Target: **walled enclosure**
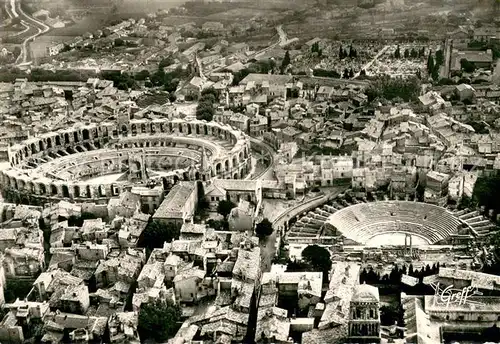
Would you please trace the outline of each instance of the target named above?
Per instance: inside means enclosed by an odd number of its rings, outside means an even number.
[[[243,178],[251,171],[250,141],[245,134],[227,125],[205,121],[167,120],[131,120],[121,124],[107,123],[72,128],[44,134],[9,148],[9,156],[10,168],[0,172],[3,188],[11,197],[43,199],[47,201],[67,200],[81,202],[89,201],[103,203],[119,194],[128,185],[136,180],[118,181],[97,183],[88,181],[90,178],[120,172],[139,173],[147,169],[162,171],[147,179],[155,179],[164,183],[173,183],[178,180],[207,180],[212,178],[231,179]]]

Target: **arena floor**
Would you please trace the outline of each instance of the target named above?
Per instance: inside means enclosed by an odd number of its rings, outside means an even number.
[[[365,246],[370,247],[393,246],[405,246],[405,233],[393,232],[395,233],[385,233],[376,235],[371,238],[366,242]],[[424,238],[414,234],[411,234],[412,240],[412,245],[413,247],[430,245],[430,242]]]

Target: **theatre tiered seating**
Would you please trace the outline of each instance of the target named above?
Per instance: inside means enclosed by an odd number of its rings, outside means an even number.
[[[454,212],[454,215],[464,222],[474,230],[480,238],[484,238],[489,236],[498,230],[498,226],[484,216],[480,214],[478,210],[471,211],[468,209],[463,210]]]
[[[443,208],[429,204],[416,202],[400,201],[382,201],[380,202],[364,203],[356,204],[347,208],[340,210],[331,216],[328,221],[332,225],[346,237],[361,244],[365,243],[372,237],[379,234],[394,232],[415,234],[425,238],[431,243],[435,243],[444,239],[457,232],[461,222],[450,212]]]

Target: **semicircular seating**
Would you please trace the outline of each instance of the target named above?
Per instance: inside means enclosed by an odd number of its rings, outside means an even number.
[[[333,226],[347,238],[360,244],[365,244],[368,240],[376,235],[393,232],[414,234],[423,237],[432,244],[436,243],[456,233],[461,223],[453,214],[444,208],[425,203],[402,201],[379,201],[381,202],[363,203],[356,204],[342,209],[336,212],[328,218],[327,222]]]

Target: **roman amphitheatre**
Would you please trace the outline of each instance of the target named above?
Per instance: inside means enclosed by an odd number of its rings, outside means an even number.
[[[88,202],[105,203],[134,184],[162,184],[165,189],[179,180],[242,179],[247,177],[252,168],[250,140],[245,134],[226,125],[196,120],[165,120],[134,120],[118,123],[103,123],[71,128],[55,132],[47,133],[10,147],[10,167],[2,172],[3,183],[19,201],[26,202],[26,198],[47,201],[67,200],[77,202]]]

